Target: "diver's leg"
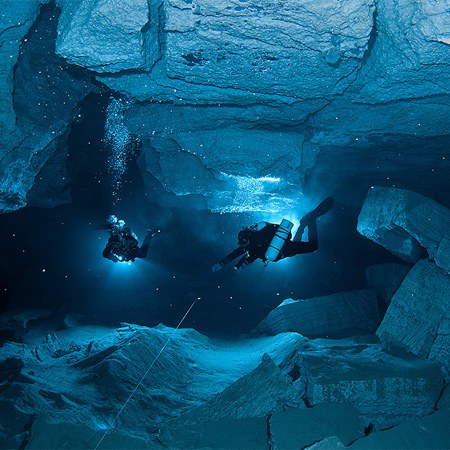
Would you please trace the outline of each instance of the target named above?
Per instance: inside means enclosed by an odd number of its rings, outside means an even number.
[[[276,261],[287,257],[291,257],[299,254],[312,253],[318,249],[318,240],[305,242],[301,241],[287,241],[283,247]]]
[[[292,241],[301,241],[302,236],[304,231],[307,226],[308,228],[311,223],[313,227],[316,226],[312,221],[314,221],[319,217],[325,214],[330,210],[331,210],[334,204],[334,201],[332,197],[328,197],[320,203],[315,209],[306,215],[300,220],[300,224],[298,229]],[[311,230],[308,230],[308,240],[311,241],[309,237]],[[317,228],[315,231],[317,237]]]
[[[139,249],[138,256],[136,256],[140,258],[144,258],[146,257],[151,244],[152,239],[155,233],[153,230],[148,230],[147,234],[143,242],[143,243]]]

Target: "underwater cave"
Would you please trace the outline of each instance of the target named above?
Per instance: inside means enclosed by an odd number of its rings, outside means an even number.
[[[449,421],[450,231],[450,12],[446,4],[428,0],[412,4],[382,0],[259,2],[240,0],[219,3],[181,0],[55,0],[7,1],[0,16],[1,89],[0,224],[4,239],[0,256],[0,404],[0,448],[268,448],[445,448],[450,446]],[[333,203],[319,214],[317,206],[331,196]],[[283,218],[293,227],[283,235]],[[277,251],[272,261],[267,255],[269,246]]]

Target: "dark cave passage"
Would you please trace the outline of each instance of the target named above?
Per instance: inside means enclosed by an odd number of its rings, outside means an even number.
[[[184,200],[183,208],[158,205],[158,189],[152,200],[145,190],[136,161],[138,154],[131,155],[123,180],[120,200],[115,203],[110,175],[107,170],[108,150],[104,143],[105,111],[110,100],[109,96],[93,94],[86,98],[68,136],[67,172],[70,179],[72,203],[52,209],[28,208],[0,218],[9,240],[5,249],[7,260],[5,286],[2,290],[8,310],[28,306],[49,308],[57,314],[75,312],[85,315],[88,322],[115,325],[123,321],[151,326],[161,323],[174,327],[195,298],[202,298],[184,325],[216,334],[249,332],[272,309],[284,298],[306,298],[366,287],[364,271],[371,264],[397,260],[394,256],[356,232],[357,207],[346,205],[349,192],[363,199],[365,187],[360,185],[360,178],[352,187],[342,171],[326,176],[318,170],[316,180],[324,196],[329,192],[336,196],[336,207],[319,221],[320,250],[315,254],[303,255],[264,267],[257,262],[241,274],[235,274],[231,266],[218,273],[211,273],[211,266],[235,247],[237,231],[265,217],[252,214],[216,214],[189,209],[189,200]],[[147,260],[123,266],[106,260],[100,255],[109,235],[105,228],[105,220],[108,214],[116,214],[127,222],[142,240],[148,226],[159,226],[162,232],[155,236]]]

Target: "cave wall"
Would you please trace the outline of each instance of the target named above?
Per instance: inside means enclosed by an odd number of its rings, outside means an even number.
[[[273,197],[278,198],[269,208],[281,210],[295,199],[289,187],[303,187],[306,174],[316,166],[317,155],[333,146],[333,162],[339,161],[341,149],[353,148],[362,160],[371,152],[373,141],[389,138],[390,145],[407,137],[421,138],[448,135],[450,124],[450,39],[448,5],[428,0],[419,3],[402,0],[301,2],[243,1],[213,2],[186,0],[147,1],[59,0],[56,5],[61,11],[54,40],[54,49],[67,66],[82,68],[81,80],[94,75],[99,83],[130,100],[125,117],[128,128],[142,139],[142,172],[157,179],[167,191],[180,195],[196,194],[205,198],[205,207],[216,211],[260,209]],[[41,2],[23,2],[17,10],[7,1],[0,51],[11,53],[3,78],[2,127],[6,128],[5,151],[1,161],[2,173],[1,210],[8,211],[24,206],[35,176],[52,154],[47,148],[55,138],[64,134],[73,118],[73,110],[86,94],[82,88],[73,98],[73,103],[58,109],[58,127],[51,118],[44,123],[34,116],[24,127],[19,125],[25,112],[14,107],[16,84],[14,66],[23,67],[18,51],[25,45],[27,31],[37,16]],[[259,180],[266,177],[281,178],[279,185],[267,187]],[[250,185],[251,196],[241,199],[235,192]],[[34,77],[35,69],[30,67],[23,71]],[[65,82],[65,86],[75,86],[72,79]],[[187,180],[185,166],[193,178]]]

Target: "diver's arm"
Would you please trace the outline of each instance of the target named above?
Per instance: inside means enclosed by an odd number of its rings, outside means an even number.
[[[114,253],[109,246],[106,246],[102,253],[103,257],[110,260],[114,262],[118,262],[119,260],[117,256]]]
[[[220,259],[219,264],[224,265],[225,265],[231,262],[238,257],[244,254],[247,251],[242,247],[238,247],[225,257],[221,260]]]
[[[238,262],[234,267],[234,269],[238,272],[242,271],[246,266],[254,262],[257,258],[257,257],[246,252],[246,253]]]
[[[231,262],[238,257],[244,254],[245,253],[245,249],[241,247],[238,247],[225,257],[217,263],[212,266],[212,272],[216,272],[222,269],[223,266]]]

